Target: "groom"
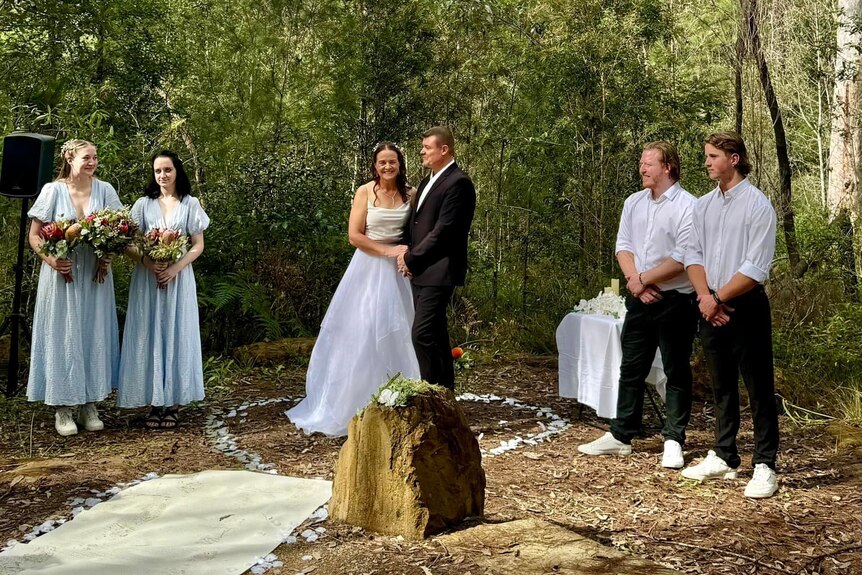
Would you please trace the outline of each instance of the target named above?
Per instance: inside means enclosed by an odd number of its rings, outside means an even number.
[[[454,390],[454,371],[448,332],[446,309],[456,286],[464,285],[467,268],[467,250],[468,236],[476,205],[476,194],[472,181],[456,164],[454,158],[455,144],[452,132],[448,127],[436,126],[423,133],[421,154],[423,166],[431,169],[431,174],[423,179],[412,201],[411,211],[405,234],[409,251],[398,257],[399,270],[406,276],[411,276],[415,315],[412,331],[412,338],[422,378],[430,383],[441,385]]]

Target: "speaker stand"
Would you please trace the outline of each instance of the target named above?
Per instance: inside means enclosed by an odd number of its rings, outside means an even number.
[[[29,199],[21,198],[22,203],[19,227],[17,261],[13,268],[15,272],[15,283],[11,313],[5,318],[0,326],[0,336],[10,330],[10,340],[6,388],[5,392],[7,397],[12,397],[17,391],[19,384],[19,360],[20,344],[22,340],[28,343],[31,341],[31,332],[26,311],[21,311],[21,300],[24,266],[24,248],[27,235],[28,211]]]

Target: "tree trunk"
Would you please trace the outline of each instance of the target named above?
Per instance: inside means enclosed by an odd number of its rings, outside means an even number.
[[[184,119],[180,122],[178,116],[172,106],[171,101],[166,91],[160,88],[156,88],[157,93],[164,99],[166,109],[168,113],[171,124],[175,125],[176,129],[189,153],[191,154],[194,168],[194,176],[199,189],[202,193],[206,191],[206,174],[199,155],[198,150],[192,138]]]
[[[771,79],[766,59],[762,47],[760,37],[757,0],[748,0],[747,5],[745,0],[741,0],[750,46],[758,68],[761,84],[773,125],[780,182],[779,199],[779,213],[782,220],[785,242],[792,274],[798,277],[803,271],[800,265],[800,259],[796,237],[794,212],[792,206],[792,173],[789,159],[788,148],[781,110]]]
[[[735,47],[734,70],[735,100],[735,130],[738,134],[742,134],[743,126],[743,85],[742,87],[744,60],[746,53],[745,30],[741,28],[738,35]]]
[[[502,261],[503,227],[505,219],[502,213],[503,178],[506,146],[508,142],[505,138],[501,140],[499,159],[499,165],[497,179],[497,186],[494,212],[496,213],[495,223],[493,252],[494,254],[494,260],[492,280],[492,302],[493,318],[497,317],[499,291],[499,278]]]
[[[837,226],[843,245],[839,247],[839,252],[847,256],[842,263],[843,267],[851,272],[847,274],[845,288],[854,298],[858,296],[859,270],[862,266],[862,254],[859,248],[862,243],[862,216],[860,208],[860,172],[862,165],[860,150],[862,143],[859,122],[859,94],[860,54],[858,49],[862,40],[862,36],[856,23],[862,12],[862,2],[858,0],[839,0],[839,20],[837,30],[837,46],[832,123],[830,139],[829,176],[826,198],[826,204],[832,225]]]

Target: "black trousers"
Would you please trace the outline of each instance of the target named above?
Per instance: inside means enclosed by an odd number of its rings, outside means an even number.
[[[697,325],[697,309],[694,294],[685,294],[672,290],[663,292],[661,300],[648,305],[633,297],[628,297],[626,302],[627,310],[623,326],[621,340],[622,356],[618,394],[616,418],[611,421],[611,432],[617,440],[627,444],[641,431],[646,382],[656,353],[656,348],[660,349],[666,380],[666,418],[662,433],[665,438],[674,440],[684,445],[686,428],[690,419],[692,398],[692,377],[690,358]]]
[[[732,468],[738,467],[741,461],[737,449],[736,438],[740,424],[739,389],[738,381],[740,373],[748,393],[753,420],[755,446],[752,464],[765,463],[774,469],[779,440],[777,407],[775,398],[770,305],[763,286],[758,287],[726,303],[733,310],[730,323],[722,327],[714,327],[704,320],[700,320],[700,335],[708,365],[711,372],[716,413],[714,451]]]
[[[437,384],[454,390],[454,367],[449,338],[446,311],[455,289],[454,286],[419,286],[413,285],[412,289],[415,314],[412,330],[412,339],[422,378],[432,384]]]

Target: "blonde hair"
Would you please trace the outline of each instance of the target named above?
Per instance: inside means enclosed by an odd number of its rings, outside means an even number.
[[[76,156],[78,151],[86,147],[91,146],[95,148],[95,144],[89,141],[81,139],[72,139],[65,142],[61,147],[61,165],[56,180],[62,180],[68,177],[71,172],[71,161]]]
[[[665,141],[655,141],[646,144],[643,149],[657,151],[661,157],[660,162],[669,166],[669,175],[672,180],[677,181],[680,179],[680,172],[681,164],[678,152],[672,143]]]

